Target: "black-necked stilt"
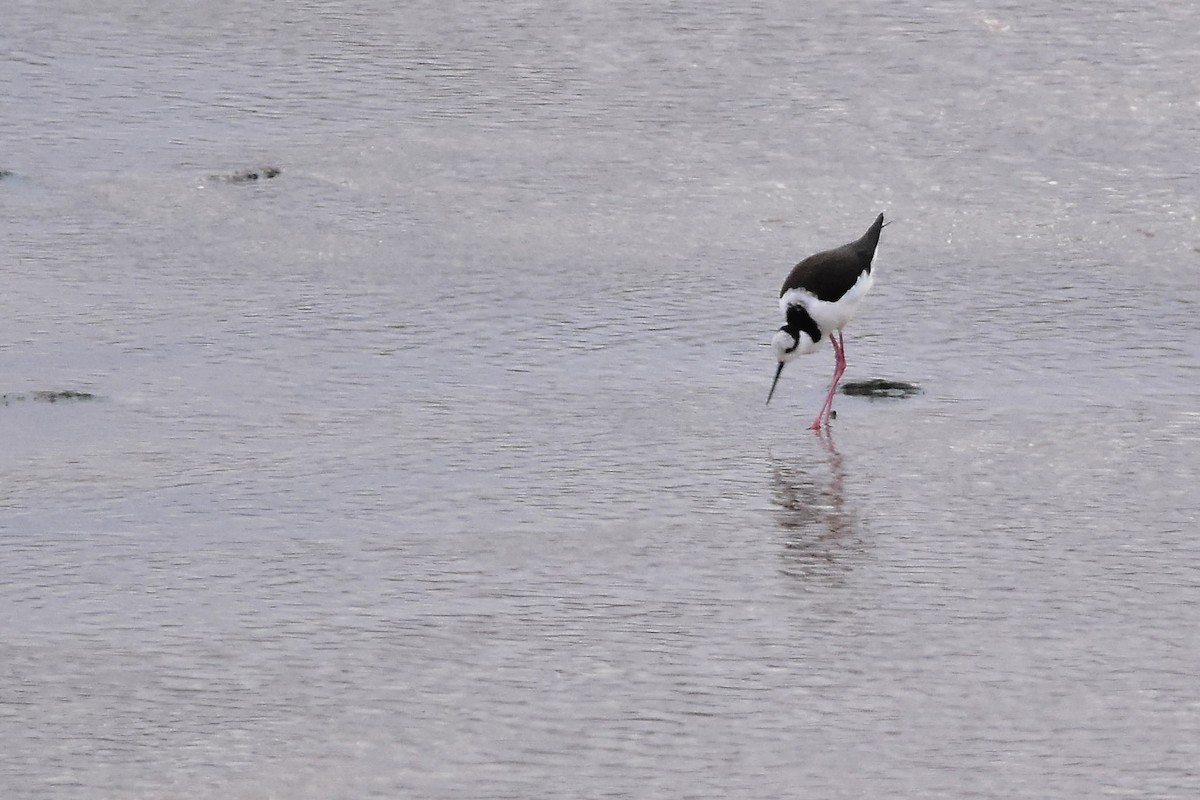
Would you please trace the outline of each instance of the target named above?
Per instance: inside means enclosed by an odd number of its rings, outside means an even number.
[[[825,403],[810,427],[820,431],[823,416],[827,426],[831,417],[833,397],[846,365],[842,332],[862,299],[874,283],[872,263],[885,218],[881,213],[864,235],[854,242],[809,256],[794,267],[782,286],[779,303],[786,322],[773,337],[772,348],[779,363],[767,400],[769,404],[785,364],[797,356],[815,351],[823,337],[828,336],[835,352],[835,371]]]

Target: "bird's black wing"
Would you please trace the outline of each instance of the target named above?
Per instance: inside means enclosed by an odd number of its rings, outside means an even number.
[[[863,272],[869,272],[884,222],[883,214],[879,214],[876,220],[862,237],[855,241],[837,248],[814,254],[796,265],[786,279],[780,292],[781,297],[792,289],[804,289],[822,301],[835,302],[853,287]]]
[[[822,301],[835,302],[854,286],[861,274],[870,269],[870,260],[862,258],[849,245],[812,255],[795,266],[786,279],[780,291],[781,297],[792,289],[803,289]]]

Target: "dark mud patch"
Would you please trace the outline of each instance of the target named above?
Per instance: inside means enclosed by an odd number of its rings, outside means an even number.
[[[910,397],[922,393],[921,388],[917,385],[905,382],[874,378],[869,380],[848,382],[842,385],[841,392],[846,395],[864,397],[871,399],[898,399]]]
[[[272,166],[262,166],[264,167],[248,169],[221,176],[214,176],[214,179],[221,180],[226,182],[240,184],[272,179],[280,175],[283,171],[280,168]]]
[[[0,395],[0,401],[5,405],[15,402],[43,402],[50,403],[80,401],[96,399],[96,396],[88,392],[73,390],[40,390],[29,393],[17,393]]]

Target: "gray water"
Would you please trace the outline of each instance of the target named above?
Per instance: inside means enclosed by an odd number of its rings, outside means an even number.
[[[1,30],[0,217],[0,763],[3,798],[766,798],[1194,798],[1200,791],[1200,12],[1194,3],[911,3],[360,2],[176,4],[9,3]],[[830,350],[794,362],[767,407],[779,283],[801,256],[858,237],[880,211],[887,215],[874,289],[846,334],[850,381],[876,377],[921,385],[912,400],[841,397],[828,435],[808,432],[833,368]],[[235,184],[222,177],[271,164],[279,177]],[[68,390],[96,396],[43,403],[33,392]]]

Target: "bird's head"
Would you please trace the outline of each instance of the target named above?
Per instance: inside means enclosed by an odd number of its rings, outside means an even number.
[[[772,341],[772,350],[778,362],[785,363],[799,355],[799,338],[797,334],[790,331],[785,327],[781,327],[774,335]]]
[[[772,340],[772,350],[778,362],[778,366],[767,400],[768,405],[773,394],[785,364],[800,354],[798,334],[794,333],[783,327],[778,330]]]

